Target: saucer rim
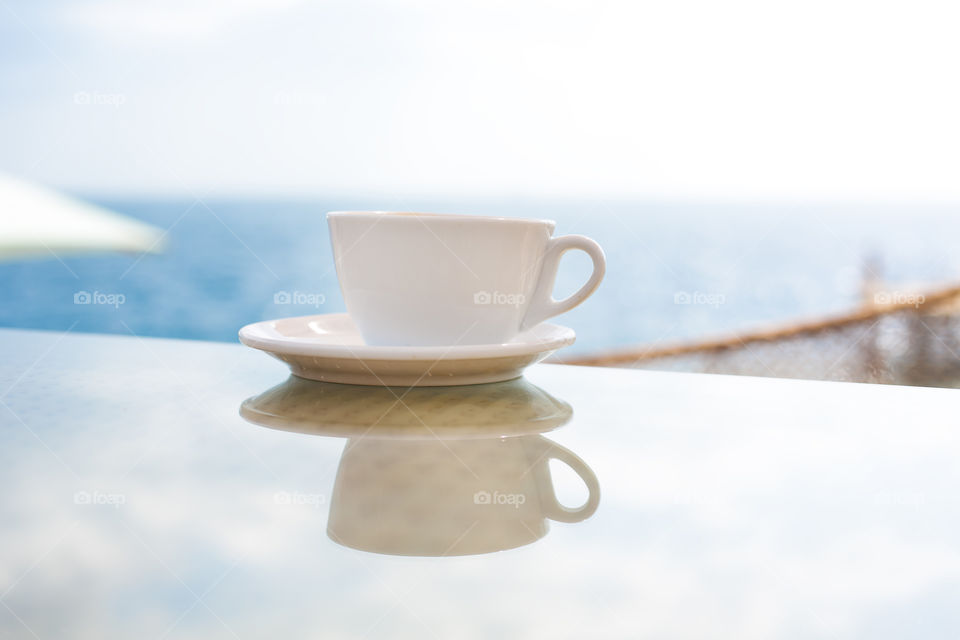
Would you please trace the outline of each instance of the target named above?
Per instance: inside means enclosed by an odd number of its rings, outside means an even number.
[[[473,345],[402,346],[350,345],[319,343],[300,338],[268,336],[264,334],[263,328],[278,321],[298,320],[305,323],[325,318],[350,317],[348,313],[326,313],[269,319],[245,325],[238,332],[240,342],[246,346],[271,353],[321,357],[374,360],[432,360],[436,361],[469,360],[518,356],[557,350],[574,344],[577,335],[573,329],[565,326],[547,322],[540,323],[520,336],[530,332],[539,327],[545,327],[557,334],[545,340]]]

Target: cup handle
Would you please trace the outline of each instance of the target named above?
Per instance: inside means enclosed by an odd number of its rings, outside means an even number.
[[[529,306],[520,327],[521,331],[529,329],[549,318],[565,312],[579,305],[597,289],[605,273],[605,255],[600,245],[588,237],[579,235],[567,235],[551,238],[543,257],[540,275]],[[573,249],[578,249],[588,253],[593,263],[593,271],[586,283],[577,291],[565,299],[558,301],[553,298],[552,294],[560,261],[564,253]]]
[[[581,478],[588,490],[588,498],[582,506],[575,508],[568,508],[559,501],[552,483],[547,486],[540,488],[543,507],[547,517],[555,521],[570,523],[579,522],[588,518],[595,512],[598,507],[600,498],[600,490],[599,483],[594,473],[586,463],[574,453],[542,437],[542,443],[545,447],[543,464],[547,464],[550,458],[557,459],[569,466]],[[546,473],[540,478],[550,478]]]

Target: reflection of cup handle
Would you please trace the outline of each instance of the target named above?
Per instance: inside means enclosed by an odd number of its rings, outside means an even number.
[[[546,487],[541,487],[541,493],[547,517],[555,521],[571,523],[587,519],[595,512],[599,504],[600,494],[599,484],[595,474],[585,462],[574,453],[549,440],[541,437],[542,444],[546,447],[543,464],[547,464],[550,458],[554,458],[566,464],[577,473],[588,489],[588,498],[582,506],[575,508],[569,508],[560,503],[552,483]]]
[[[526,330],[549,318],[565,312],[579,305],[596,290],[605,273],[605,255],[599,244],[587,237],[578,235],[566,235],[550,239],[542,264],[540,276],[525,316],[521,325],[521,330]],[[576,248],[587,253],[593,262],[593,270],[587,282],[575,293],[560,301],[554,300],[552,294],[561,257],[568,251]]]

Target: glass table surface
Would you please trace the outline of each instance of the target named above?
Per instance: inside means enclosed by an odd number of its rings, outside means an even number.
[[[960,446],[956,391],[948,390],[537,365],[518,381],[466,387],[391,389],[312,382],[290,377],[285,365],[239,345],[126,337],[1,330],[0,335],[0,638],[851,638],[956,637],[960,630]]]

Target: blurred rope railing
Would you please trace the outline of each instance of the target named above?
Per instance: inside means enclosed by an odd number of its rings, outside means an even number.
[[[772,328],[760,329],[711,339],[662,345],[649,345],[563,358],[562,363],[579,365],[640,368],[857,381],[954,386],[960,379],[960,283],[926,292],[876,294],[868,297],[863,306],[849,312]]]

